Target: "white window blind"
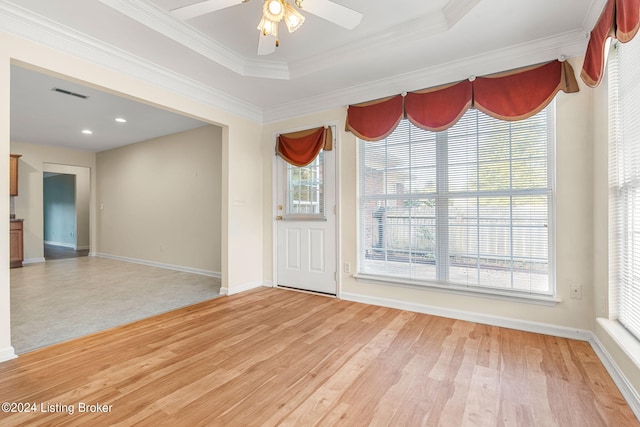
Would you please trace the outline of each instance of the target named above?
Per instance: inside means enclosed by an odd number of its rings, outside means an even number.
[[[637,39],[625,44],[614,44],[609,62],[610,130],[610,267],[611,274],[610,281],[611,317],[616,319],[640,340],[640,44]]]
[[[392,134],[384,140],[373,142],[359,141],[359,256],[358,273],[428,284],[449,285],[547,295],[553,295],[551,231],[553,192],[553,104],[527,120],[515,122],[500,121],[475,110],[469,110],[455,126],[446,131],[436,133],[422,130],[403,120]]]
[[[324,151],[321,151],[315,159],[308,165],[302,167],[298,167],[287,163],[286,178],[287,182],[286,205],[285,215],[290,217],[299,216],[313,216],[324,217],[325,208],[324,197]]]

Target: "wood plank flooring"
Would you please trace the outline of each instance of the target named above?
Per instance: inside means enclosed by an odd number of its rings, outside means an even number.
[[[70,425],[217,426],[298,426],[331,425],[360,426],[634,426],[640,425],[588,343],[344,301],[282,289],[263,288],[220,298],[22,355],[17,359],[0,364],[0,402],[33,403],[31,413],[0,413],[0,426]],[[99,407],[106,412],[86,412]]]

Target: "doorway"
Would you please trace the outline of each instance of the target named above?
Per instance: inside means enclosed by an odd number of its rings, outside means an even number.
[[[43,167],[43,229],[44,259],[49,260],[85,256],[89,255],[90,241],[90,168],[75,166],[45,163]]]
[[[337,186],[336,165],[336,151],[334,142],[334,150],[320,152],[313,162],[306,166],[301,167],[293,166],[277,156],[276,165],[276,186],[277,190],[276,205],[276,252],[276,282],[277,286],[321,293],[331,295],[337,295],[337,221],[336,190]]]

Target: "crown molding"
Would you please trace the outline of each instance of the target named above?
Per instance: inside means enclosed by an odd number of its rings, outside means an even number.
[[[0,0],[0,27],[6,32],[42,45],[50,47],[99,65],[131,76],[257,123],[269,123],[341,107],[351,104],[464,79],[472,75],[484,75],[547,61],[563,55],[568,58],[584,55],[588,34],[582,29],[527,43],[476,55],[459,60],[427,67],[422,69],[355,86],[344,88],[262,110],[256,106],[188,78],[84,34],[20,7],[6,0]],[[436,19],[425,31],[439,31],[443,22]],[[598,5],[606,0],[593,0],[590,13],[599,16]],[[278,62],[259,61],[262,67],[278,68]],[[346,55],[350,49],[345,49],[336,55]],[[249,69],[255,66],[251,61],[244,65]],[[304,61],[297,65],[304,72]],[[406,37],[400,34],[392,37]]]
[[[332,49],[325,53],[332,57],[332,61],[317,62],[317,55],[292,62],[273,61],[247,58],[237,54],[229,49],[146,0],[98,0],[102,3],[138,22],[242,76],[287,80],[304,76],[322,70],[318,67],[331,67],[337,61],[352,60],[364,51],[371,51],[378,47],[402,43],[405,40],[419,40],[447,31],[473,8],[481,0],[450,0],[438,14],[418,18],[404,24],[402,31],[384,31],[378,34],[358,40],[343,47]]]
[[[463,80],[473,75],[485,75],[526,66],[564,57],[569,58],[583,55],[586,48],[587,38],[582,30],[577,30],[554,37],[541,39],[535,41],[487,52],[444,64],[439,64],[399,75],[325,93],[321,95],[266,109],[263,114],[265,123],[270,123],[354,104],[406,92]]]
[[[211,106],[255,122],[263,122],[262,110],[253,105],[220,91],[199,83],[151,62],[53,21],[43,16],[34,13],[6,0],[0,0],[0,26],[4,32],[66,53],[111,70],[117,71],[152,84],[199,101]]]
[[[284,62],[261,60],[250,60],[237,54],[214,40],[174,17],[167,12],[157,7],[146,0],[98,0],[102,3],[157,32],[192,50],[242,76],[249,77],[257,77],[286,80],[290,78],[288,65]]]

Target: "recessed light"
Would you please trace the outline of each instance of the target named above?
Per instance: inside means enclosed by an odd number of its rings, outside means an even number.
[[[93,134],[93,132],[92,131],[88,129],[85,129],[81,131],[83,132],[81,133],[89,135]]]
[[[118,117],[114,120],[117,122],[122,123],[126,123],[127,121],[126,119],[121,117]]]

